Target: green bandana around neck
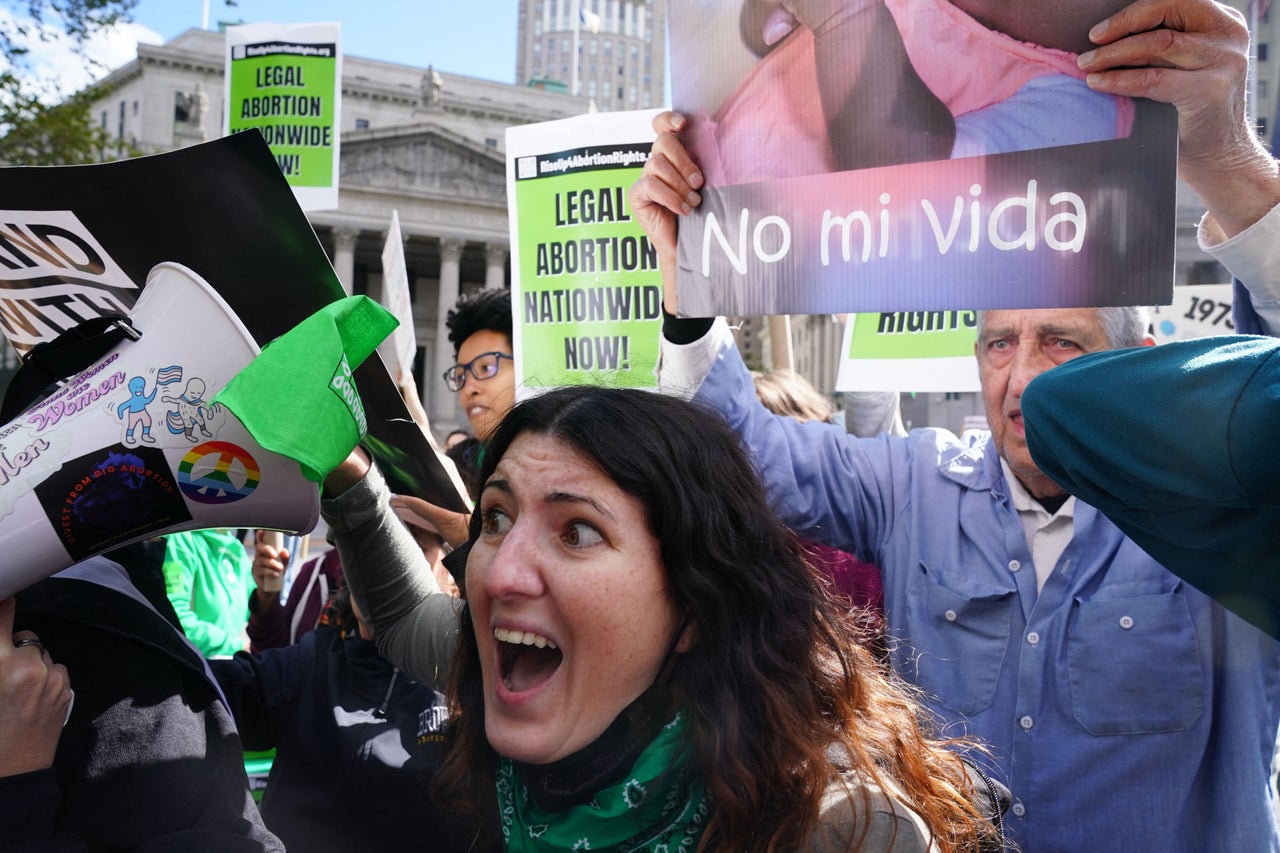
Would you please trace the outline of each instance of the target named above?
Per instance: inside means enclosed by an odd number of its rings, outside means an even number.
[[[269,344],[214,397],[213,402],[227,406],[263,448],[298,461],[306,478],[317,483],[342,462],[367,432],[366,416],[351,374],[395,328],[398,322],[387,310],[363,295],[333,301]]]
[[[502,757],[498,766],[497,791],[505,849],[512,852],[535,853],[539,851],[584,851],[622,853],[633,851],[671,851],[695,849],[709,817],[709,799],[702,781],[697,778],[684,746],[685,713],[681,710],[640,755],[623,781],[598,791],[591,802],[556,812],[543,811],[531,798],[513,761]]]

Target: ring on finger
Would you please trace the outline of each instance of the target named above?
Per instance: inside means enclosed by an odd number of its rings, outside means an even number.
[[[13,645],[15,649],[30,646],[36,646],[42,653],[46,650],[42,643],[38,638],[32,637],[26,637],[19,640],[14,641]]]

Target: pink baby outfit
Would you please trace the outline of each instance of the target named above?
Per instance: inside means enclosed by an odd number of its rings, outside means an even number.
[[[884,0],[899,29],[912,66],[925,84],[949,109],[958,118],[1009,100],[1038,78],[1059,75],[1082,81],[1086,75],[1078,67],[1076,54],[1021,41],[987,28],[947,0]],[[1130,98],[1093,93],[1099,103],[1107,101],[1114,104],[1115,118],[1111,138],[1124,138],[1132,131],[1134,108]]]
[[[986,28],[947,0],[884,0],[901,33],[908,56],[921,79],[956,118],[957,139],[951,156],[972,156],[1122,138],[1132,131],[1134,111],[1131,99],[1089,91],[1072,53],[1023,42]],[[755,65],[713,115],[694,114],[684,140],[710,187],[827,173],[836,170],[817,82],[813,32],[800,26]]]

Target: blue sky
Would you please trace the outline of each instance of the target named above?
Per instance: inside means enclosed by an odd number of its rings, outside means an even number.
[[[505,82],[514,82],[518,0],[237,0],[236,7],[227,7],[223,0],[209,0],[211,29],[220,20],[255,22],[307,22],[336,21],[342,24],[343,51],[347,54],[424,67],[431,64],[438,70]],[[200,26],[204,3],[200,0],[140,0],[133,14],[134,20],[167,40],[187,29]]]

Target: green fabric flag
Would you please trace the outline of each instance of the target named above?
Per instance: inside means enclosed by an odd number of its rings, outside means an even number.
[[[258,443],[267,450],[299,461],[305,477],[317,483],[345,459],[367,432],[367,420],[351,374],[399,324],[383,307],[365,296],[352,296],[333,302],[267,345],[259,356],[230,380],[212,400],[230,409]]]

